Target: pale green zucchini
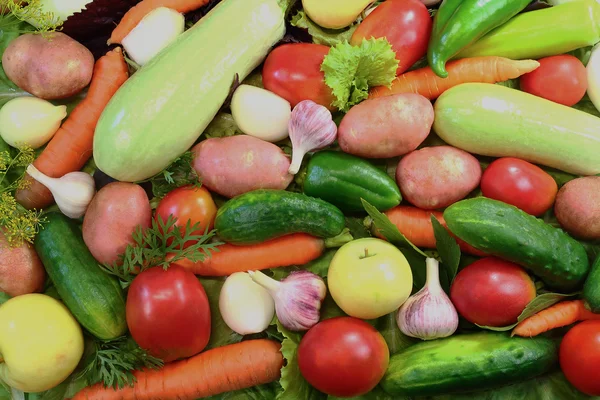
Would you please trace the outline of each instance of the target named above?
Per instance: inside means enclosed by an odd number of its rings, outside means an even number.
[[[455,87],[442,94],[435,103],[435,118],[433,129],[448,144],[472,153],[495,157],[515,157],[578,175],[594,175],[600,173],[600,118],[584,112],[514,89],[499,85],[478,83],[467,83]]]
[[[236,73],[243,79],[262,62],[270,50],[285,34],[284,12],[276,0],[224,0],[193,27],[184,33],[174,42],[138,71],[119,89],[102,114],[95,131],[93,151],[95,162],[98,168],[114,179],[131,182],[146,179],[158,173],[191,147],[217,113],[228,95]]]

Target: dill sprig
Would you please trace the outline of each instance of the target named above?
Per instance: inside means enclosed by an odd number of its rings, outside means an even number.
[[[166,222],[159,216],[152,220],[152,226],[144,230],[139,225],[133,235],[133,245],[128,245],[118,261],[113,264],[102,264],[101,268],[120,279],[122,288],[129,286],[137,274],[151,267],[161,267],[166,270],[170,264],[186,258],[193,262],[203,261],[211,255],[213,251],[218,251],[218,246],[224,243],[211,241],[215,235],[215,231],[206,230],[202,233],[200,221],[194,225],[188,220],[184,228],[176,226],[177,219],[170,214]]]
[[[62,23],[55,15],[54,13],[45,11],[41,0],[28,0],[27,2],[15,0],[0,0],[0,6],[1,14],[9,13],[9,17],[0,18],[0,30],[8,32],[19,33],[31,32],[28,30],[24,31],[19,28],[20,22],[26,22],[36,27],[37,31],[42,33],[56,31],[61,27]]]

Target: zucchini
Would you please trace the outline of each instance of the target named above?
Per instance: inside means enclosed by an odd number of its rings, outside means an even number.
[[[303,232],[314,236],[327,238],[336,236],[341,233],[345,226],[345,219],[343,213],[336,207],[322,200],[310,197],[303,194],[271,189],[262,189],[249,192],[233,198],[228,201],[218,210],[215,221],[215,227],[220,238],[230,243],[246,245],[259,243],[289,234]]]
[[[166,168],[171,162],[190,148],[215,116],[228,95],[236,73],[241,81],[261,63],[269,51],[285,34],[284,13],[277,0],[223,0],[194,26],[181,35],[122,85],[102,113],[95,131],[93,147],[93,156],[98,168],[114,179],[132,182],[146,179]]]
[[[586,302],[586,306],[594,313],[600,313],[600,256],[599,254],[593,265],[584,285],[583,294],[583,298]]]
[[[62,300],[74,316],[83,327],[99,339],[106,340],[117,338],[125,333],[127,329],[125,310],[125,298],[117,278],[103,272],[83,241],[81,230],[74,222],[59,212],[53,212],[46,215],[48,222],[36,237],[35,248],[49,276]]]
[[[453,87],[441,95],[435,103],[435,117],[433,129],[444,141],[451,145],[472,153],[495,157],[514,157],[579,175],[594,175],[600,173],[600,118],[584,112],[514,89],[499,85],[480,83],[468,83]]]
[[[309,161],[303,184],[303,192],[309,196],[316,197],[331,203],[346,212],[360,212],[364,210],[361,200],[363,198],[379,210],[384,211],[397,206],[401,200],[401,193],[394,180],[390,178],[386,172],[374,166],[366,160],[341,152],[331,151],[322,151],[316,153]]]
[[[533,216],[511,205],[499,201],[481,197],[458,201],[446,209],[443,215],[449,230],[458,237],[477,249],[523,266],[539,277],[547,284],[555,289],[569,291],[579,288],[583,283],[590,269],[587,253],[583,246],[560,229],[556,228]]]
[[[555,366],[558,358],[558,344],[551,339],[541,336],[533,338],[510,337],[507,333],[479,332],[480,333],[462,334],[433,341],[420,342],[392,356],[386,373],[381,382],[382,388],[392,396],[427,396],[487,389],[527,380],[547,372]]]

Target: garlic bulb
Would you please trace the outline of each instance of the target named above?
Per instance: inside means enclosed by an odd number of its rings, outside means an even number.
[[[331,112],[327,108],[316,103],[310,100],[304,100],[296,105],[293,110],[289,123],[289,134],[292,144],[292,161],[288,172],[295,175],[299,170],[303,159],[306,153],[324,148],[328,146],[334,142],[337,136],[337,127],[332,118]]]
[[[234,331],[241,335],[252,334],[262,332],[268,327],[272,320],[275,313],[275,307],[274,300],[266,289],[254,282],[246,272],[237,272],[228,277],[221,289],[219,300],[219,309],[225,323]]]
[[[27,173],[50,190],[58,207],[63,214],[70,218],[79,218],[84,215],[90,202],[95,194],[95,182],[92,176],[84,172],[71,172],[59,178],[52,178],[47,176],[41,172],[31,164],[27,168]]]
[[[409,298],[400,308],[397,317],[397,322],[400,329],[405,335],[425,340],[431,340],[451,336],[457,329],[459,320],[457,312],[450,299],[443,290],[439,281],[439,265],[438,261],[432,258],[427,258],[426,262],[427,274],[426,284],[421,290]]]
[[[320,308],[326,294],[326,286],[322,278],[315,274],[307,271],[297,271],[293,272],[282,281],[277,281],[267,276],[263,273],[259,271],[249,271],[248,273],[255,282],[262,286],[268,291],[275,301],[275,308],[277,317],[284,327],[292,331],[306,331],[316,324],[320,318]]]

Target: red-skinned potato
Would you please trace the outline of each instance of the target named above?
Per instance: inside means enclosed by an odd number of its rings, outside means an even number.
[[[341,121],[338,131],[338,142],[342,150],[347,153],[366,158],[389,158],[403,155],[416,149],[425,139],[429,135],[434,119],[433,107],[430,101],[419,94],[403,93],[367,100],[351,108]]]
[[[0,229],[0,291],[7,293],[11,297],[37,292],[41,292],[44,286],[46,275],[44,267],[35,250],[31,245],[25,242],[15,247],[11,247],[2,231]]]
[[[47,100],[67,98],[80,92],[90,83],[94,65],[94,58],[92,54],[86,47],[63,33],[57,32],[45,35],[33,34],[24,34],[10,42],[2,57],[2,65],[8,78],[19,87],[39,98]]]
[[[579,238],[589,240],[596,240],[600,239],[600,177],[596,176],[590,176],[575,179],[565,184],[558,192],[554,208],[554,212],[562,228],[572,235]]]
[[[276,145],[251,136],[242,135],[228,137],[206,139],[192,149],[194,156],[194,168],[201,181],[209,190],[230,198],[257,189],[274,189],[285,190],[294,177],[288,171],[291,162],[284,152]]]
[[[98,262],[112,264],[119,260],[119,255],[123,254],[128,244],[134,243],[132,236],[139,225],[144,229],[151,227],[152,212],[150,204],[146,193],[141,186],[132,183],[114,182],[103,187],[93,198],[85,214],[82,229],[84,241],[92,254]]]
[[[479,185],[482,174],[480,164],[474,156],[462,150],[449,146],[437,146],[433,147],[426,147],[412,152],[401,159],[396,170],[396,179],[403,197],[412,204],[423,209],[437,209],[446,207],[464,198]]]

